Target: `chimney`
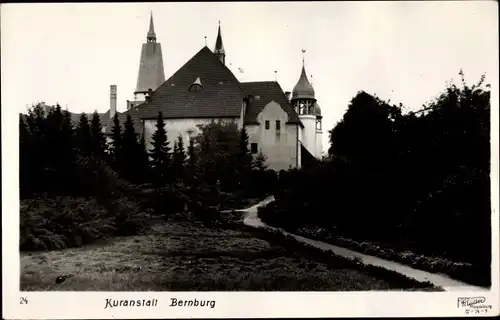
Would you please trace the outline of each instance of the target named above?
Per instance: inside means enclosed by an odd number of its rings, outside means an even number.
[[[114,117],[117,111],[117,86],[115,85],[111,85],[110,88],[110,113],[109,115],[111,120]]]
[[[146,98],[146,103],[149,103],[151,100],[152,92],[153,92],[151,88],[149,88],[148,91],[148,93],[145,98]]]
[[[291,93],[290,91],[286,91],[285,94],[287,101],[290,101],[290,97]]]

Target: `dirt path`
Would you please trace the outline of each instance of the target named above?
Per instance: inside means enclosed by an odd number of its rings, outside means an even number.
[[[248,226],[264,228],[278,229],[285,234],[292,236],[298,240],[324,250],[329,250],[340,256],[350,258],[358,258],[365,264],[378,266],[407,276],[416,279],[417,281],[424,282],[428,281],[432,283],[436,286],[442,288],[446,291],[488,291],[488,289],[476,286],[470,285],[466,283],[452,279],[445,275],[432,273],[415,269],[406,265],[399,263],[364,254],[348,249],[289,233],[282,229],[269,226],[261,221],[257,214],[258,207],[266,205],[275,200],[271,195],[260,203],[249,208],[241,211],[245,213],[244,222]]]

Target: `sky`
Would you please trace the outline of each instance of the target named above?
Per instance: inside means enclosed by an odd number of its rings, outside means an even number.
[[[328,149],[328,132],[342,117],[351,99],[362,90],[394,103],[403,103],[408,110],[418,110],[442,92],[448,82],[458,78],[458,73],[462,68],[469,83],[477,82],[482,74],[486,74],[486,83],[498,80],[498,4],[494,1],[445,1],[387,2],[332,2],[164,3],[96,3],[2,4],[1,34],[2,114],[6,107],[14,116],[35,102],[58,103],[73,112],[106,112],[109,108],[109,87],[112,83],[118,87],[118,111],[125,111],[126,99],[132,99],[137,79],[141,46],[145,42],[149,24],[149,14],[153,12],[157,40],[162,46],[166,80],[206,44],[213,50],[220,20],[227,65],[241,81],[262,81],[277,80],[285,91],[291,91],[300,77],[304,49],[306,71],[314,87],[318,104],[322,107],[324,150]]]

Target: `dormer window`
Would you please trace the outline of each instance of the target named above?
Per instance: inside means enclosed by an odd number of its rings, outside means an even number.
[[[190,85],[189,90],[191,92],[200,92],[204,90],[201,81],[199,77],[198,77],[193,84]]]

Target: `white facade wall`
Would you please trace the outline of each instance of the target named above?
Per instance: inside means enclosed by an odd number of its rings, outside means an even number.
[[[317,148],[316,143],[316,116],[312,115],[298,115],[301,121],[304,126],[302,134],[302,138],[301,141],[303,145],[311,154],[311,155],[316,156],[316,152]]]
[[[266,105],[257,118],[259,125],[247,125],[247,130],[250,144],[257,143],[258,151],[263,153],[267,158],[266,163],[269,169],[277,170],[293,168],[297,166],[298,155],[297,150],[297,145],[298,125],[294,124],[287,124],[288,120],[288,115],[277,102],[272,101]],[[280,121],[280,129],[278,134],[276,128],[276,121]],[[269,129],[266,129],[266,121],[269,121]]]
[[[186,119],[164,119],[165,124],[165,128],[167,131],[167,137],[171,148],[173,148],[174,142],[180,134],[184,141],[185,147],[187,148],[190,136],[189,131],[192,131],[191,136],[196,136],[201,132],[197,125],[202,125],[209,124],[213,121],[218,121],[220,119],[208,118],[188,118]],[[144,120],[144,134],[146,145],[149,150],[152,147],[151,142],[151,138],[156,129],[156,119]],[[224,118],[219,121],[228,122],[235,121],[238,125],[239,121],[239,118]]]
[[[322,157],[323,150],[322,137],[322,131],[316,131],[316,155],[315,153],[316,158],[321,159]]]

